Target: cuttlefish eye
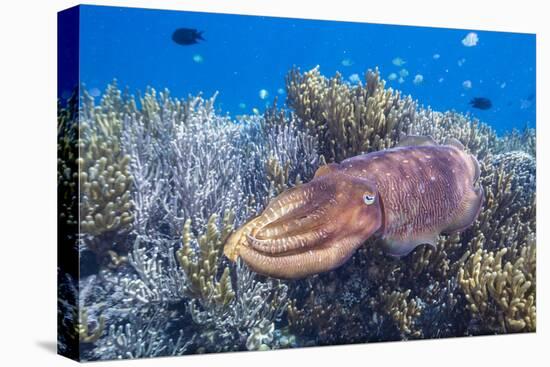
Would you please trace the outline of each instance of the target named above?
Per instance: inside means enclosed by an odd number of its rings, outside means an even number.
[[[374,203],[375,199],[375,195],[374,194],[366,193],[363,197],[364,202],[366,205],[370,205]]]

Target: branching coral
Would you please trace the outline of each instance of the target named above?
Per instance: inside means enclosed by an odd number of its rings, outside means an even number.
[[[458,275],[459,283],[465,295],[469,309],[482,324],[482,332],[505,332],[536,331],[536,311],[535,298],[536,284],[535,280],[536,266],[535,256],[536,252],[534,238],[529,243],[521,247],[518,254],[507,256],[509,249],[503,248],[495,252],[479,249],[468,258],[459,271]]]
[[[408,298],[412,290],[401,291],[393,290],[391,292],[381,287],[377,298],[376,298],[381,311],[389,315],[394,321],[398,327],[403,338],[408,336],[417,337],[421,335],[421,331],[416,328],[415,319],[420,316],[422,308],[420,306],[418,300]]]
[[[108,251],[128,251],[124,246],[118,246],[115,237],[121,233],[127,233],[131,228],[133,221],[131,194],[132,177],[129,171],[130,157],[123,152],[120,139],[122,126],[120,109],[123,104],[121,93],[113,84],[107,90],[99,106],[95,106],[93,98],[85,92],[82,97],[82,106],[79,113],[78,144],[79,153],[76,162],[78,169],[80,230],[83,237],[84,248],[92,251],[101,257],[106,257]]]
[[[483,158],[496,149],[497,141],[497,136],[495,131],[488,125],[477,120],[472,120],[467,116],[451,111],[443,113],[434,111],[430,109],[421,109],[417,114],[414,123],[411,124],[410,133],[414,135],[431,136],[437,141],[442,143],[448,138],[454,138],[458,140],[463,144],[465,148],[471,152],[479,159]]]
[[[299,69],[290,70],[286,81],[288,104],[293,109],[305,128],[318,138],[321,152],[328,161],[338,161],[363,153],[392,147],[398,140],[401,133],[407,133],[410,124],[415,120],[416,105],[410,97],[401,98],[400,93],[389,89],[385,89],[385,82],[381,80],[377,69],[366,73],[366,83],[353,86],[345,83],[339,73],[330,80],[321,75],[318,67],[302,74]]]
[[[223,245],[233,228],[233,222],[234,218],[231,212],[227,211],[223,218],[222,231],[218,231],[217,224],[217,217],[214,213],[210,218],[207,225],[207,231],[197,239],[193,241],[191,230],[191,221],[187,220],[184,225],[183,234],[183,246],[176,254],[179,262],[188,280],[187,290],[195,297],[224,306],[229,304],[234,299],[235,295],[232,287],[229,267],[225,267],[221,276],[217,279],[219,269],[217,265],[220,261]],[[194,242],[198,245],[198,249],[194,248]]]

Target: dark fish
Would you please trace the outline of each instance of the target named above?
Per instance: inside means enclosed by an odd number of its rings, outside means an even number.
[[[531,93],[527,98],[527,100],[531,101],[534,100],[535,96],[535,93]]]
[[[202,38],[203,31],[199,31],[195,29],[187,28],[178,28],[173,32],[172,36],[172,40],[176,43],[180,45],[190,45],[195,44],[199,42],[199,40],[204,40],[203,36]]]
[[[475,97],[468,103],[474,108],[475,108],[483,110],[487,110],[491,108],[492,107],[492,103],[490,99],[483,97]]]

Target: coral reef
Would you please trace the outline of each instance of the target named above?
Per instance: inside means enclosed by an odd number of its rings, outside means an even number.
[[[401,98],[400,93],[391,89],[386,89],[377,69],[367,71],[365,85],[360,84],[352,86],[344,82],[342,76],[338,73],[332,78],[328,79],[320,74],[319,66],[302,74],[299,69],[294,69],[289,72],[286,81],[288,104],[295,112],[304,127],[319,140],[320,151],[328,161],[339,161],[359,154],[383,149],[394,146],[401,134],[408,132],[408,127],[415,118],[416,104],[410,97]]]
[[[490,126],[455,112],[438,112],[419,107],[414,100],[386,87],[377,70],[366,72],[364,83],[349,85],[339,74],[327,79],[318,68],[302,73],[295,68],[287,75],[287,109],[268,108],[264,115],[241,116],[234,120],[215,111],[215,99],[198,96],[180,100],[150,88],[137,100],[111,84],[98,102],[83,90],[79,100],[58,110],[58,171],[60,227],[75,234],[80,214],[82,236],[63,239],[63,243],[80,251],[82,260],[80,278],[60,271],[59,310],[61,348],[70,348],[81,341],[78,352],[83,360],[117,359],[242,350],[262,350],[303,346],[530,331],[536,330],[536,194],[535,136],[533,128],[498,136]],[[359,154],[393,147],[406,134],[431,135],[439,144],[453,136],[480,160],[485,203],[476,222],[463,233],[440,236],[437,247],[421,246],[403,258],[388,257],[377,239],[369,239],[345,265],[336,270],[300,280],[284,281],[258,275],[241,262],[231,263],[222,254],[223,243],[231,231],[261,212],[271,197],[312,178],[318,166]],[[87,252],[102,258],[95,266],[88,266]],[[78,181],[83,189],[78,196]]]

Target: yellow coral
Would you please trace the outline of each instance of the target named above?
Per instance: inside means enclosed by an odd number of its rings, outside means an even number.
[[[509,260],[505,260],[506,255],[510,252],[508,248],[503,248],[497,251],[478,250],[472,254],[468,258],[462,265],[458,273],[458,280],[467,301],[469,310],[484,323],[490,331],[503,332],[536,331],[536,311],[535,298],[536,286],[535,282],[536,266],[536,251],[534,237],[528,243],[524,244],[516,255],[512,255]]]
[[[212,302],[219,305],[228,305],[234,299],[235,295],[231,282],[231,275],[229,267],[225,267],[218,280],[220,257],[223,249],[223,245],[233,228],[234,214],[230,211],[226,211],[222,220],[221,227],[221,231],[218,227],[218,217],[215,213],[210,217],[207,225],[206,232],[195,239],[191,230],[191,221],[187,220],[184,224],[182,238],[182,247],[176,253],[178,261],[189,280],[188,291],[195,297],[201,298],[204,302]],[[198,247],[194,245],[198,243]]]
[[[120,139],[122,130],[121,116],[122,108],[117,105],[121,103],[118,98],[119,91],[111,85],[100,107],[93,108],[93,101],[87,101],[83,121],[80,125],[79,143],[78,174],[80,186],[80,207],[81,229],[83,233],[97,236],[111,232],[129,229],[133,221],[131,196],[130,191],[132,183],[132,178],[129,172],[130,157],[122,151]],[[97,246],[90,244],[90,249],[99,252],[103,252],[102,246],[95,240]]]
[[[399,140],[400,134],[406,132],[414,117],[416,106],[410,97],[402,98],[398,92],[391,89],[385,89],[385,82],[380,79],[378,69],[366,73],[366,85],[352,86],[344,83],[340,74],[330,79],[321,76],[318,67],[302,74],[298,69],[293,69],[287,76],[287,88],[288,102],[309,132],[318,137],[322,154],[331,161],[337,161],[366,152],[376,151],[393,146]]]

